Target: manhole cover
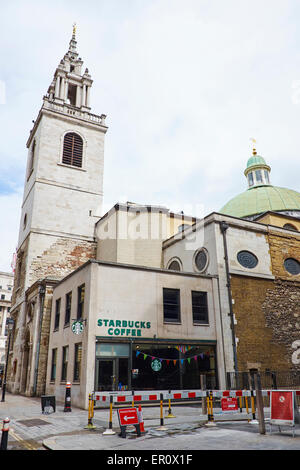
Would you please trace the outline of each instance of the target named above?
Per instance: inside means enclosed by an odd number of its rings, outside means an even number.
[[[22,424],[28,427],[39,426],[43,425],[47,425],[51,423],[44,421],[46,420],[38,419],[28,419],[26,420],[21,420],[17,422],[21,424]]]

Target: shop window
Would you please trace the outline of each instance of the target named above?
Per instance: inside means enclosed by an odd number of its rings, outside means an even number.
[[[66,381],[67,379],[68,360],[69,348],[68,346],[64,346],[62,350],[62,364],[61,377],[61,381]]]
[[[71,316],[71,308],[72,296],[72,292],[70,292],[66,294],[65,315],[65,325],[69,325]]]
[[[56,372],[57,354],[57,349],[55,348],[56,349],[52,349],[52,353],[51,370],[51,374],[50,379],[51,381],[55,381],[56,377]]]
[[[56,300],[55,307],[55,317],[54,326],[54,330],[57,330],[59,328],[60,314],[61,299],[60,298]]]
[[[209,323],[208,318],[208,309],[207,296],[207,292],[193,291],[192,292],[192,303],[193,323],[196,324],[207,324]]]
[[[84,314],[84,306],[85,290],[85,286],[84,284],[78,287],[78,294],[77,313],[77,320],[82,319]]]
[[[78,343],[76,344],[75,345],[74,366],[74,375],[73,380],[75,381],[79,381],[80,379],[81,366],[82,352],[82,343]]]
[[[179,323],[180,321],[180,290],[178,289],[167,288],[163,288],[163,302],[164,318],[164,322],[175,322]]]

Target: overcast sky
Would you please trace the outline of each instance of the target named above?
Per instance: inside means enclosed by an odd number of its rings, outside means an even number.
[[[132,201],[149,204],[160,204],[189,215],[205,215],[218,210],[231,198],[248,188],[243,172],[251,152],[250,138],[256,138],[258,151],[271,167],[271,183],[299,191],[300,152],[300,2],[296,0],[98,0],[27,0],[7,2],[0,1],[0,44],[1,58],[0,81],[0,202],[1,218],[0,271],[11,271],[10,264],[17,242],[27,153],[26,140],[57,66],[68,49],[73,22],[77,23],[78,51],[94,80],[91,96],[92,113],[106,114],[108,128],[105,144],[104,201],[103,213],[118,201]]]

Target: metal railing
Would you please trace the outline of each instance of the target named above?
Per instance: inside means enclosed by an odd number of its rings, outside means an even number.
[[[262,388],[267,389],[296,389],[300,387],[300,371],[259,371]],[[226,379],[226,386],[228,390],[243,389],[249,390],[253,388],[252,383],[252,374],[250,370],[246,372],[227,372]]]

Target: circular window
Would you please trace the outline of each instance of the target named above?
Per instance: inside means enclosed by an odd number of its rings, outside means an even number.
[[[197,270],[201,272],[202,271],[207,267],[208,261],[208,256],[206,250],[202,249],[196,253],[194,261],[196,266]]]
[[[237,259],[240,264],[244,267],[250,269],[252,269],[256,267],[258,263],[258,260],[256,256],[252,253],[248,251],[240,251],[237,255]]]
[[[168,267],[169,271],[170,270],[180,271],[181,269],[181,267],[178,261],[177,260],[173,260]]]
[[[293,275],[297,275],[300,274],[300,264],[297,260],[292,258],[289,258],[284,261],[284,266],[287,271],[291,274]]]

